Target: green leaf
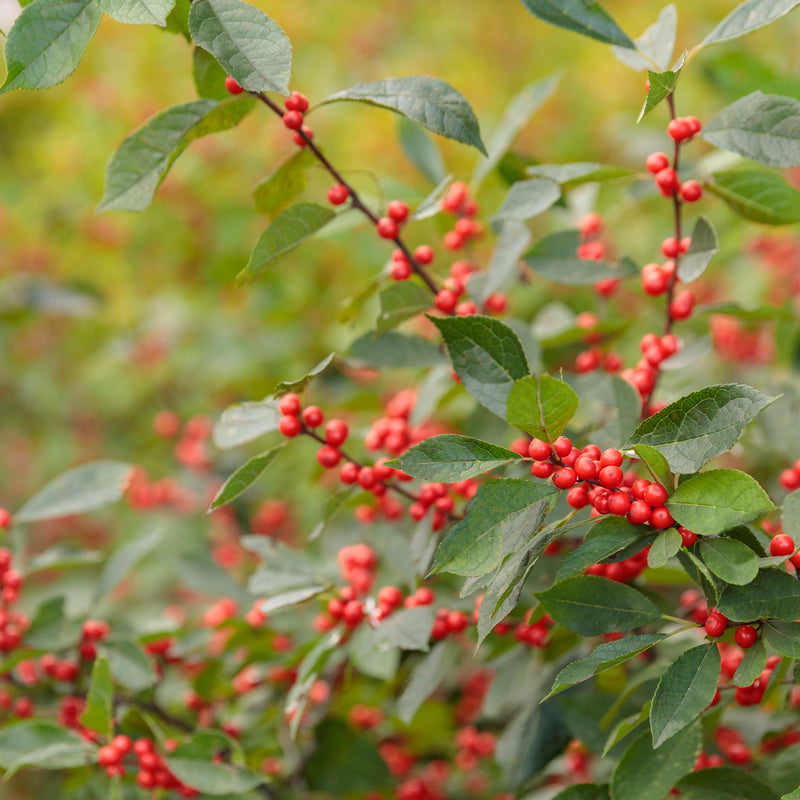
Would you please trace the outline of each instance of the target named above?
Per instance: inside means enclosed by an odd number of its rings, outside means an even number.
[[[664,456],[654,447],[644,444],[637,444],[632,447],[639,458],[648,470],[654,480],[666,488],[669,493],[674,485],[674,477]]]
[[[623,48],[611,47],[616,58],[636,70],[645,70],[653,66],[665,71],[669,67],[674,49],[677,31],[677,13],[675,5],[671,3],[661,11],[655,23],[649,26],[642,35],[635,40],[636,52]]]
[[[250,577],[248,583],[248,591],[252,594],[262,597],[268,597],[283,593],[287,590],[307,587],[315,580],[310,572],[290,572],[285,569],[279,569],[275,567],[261,566]]]
[[[200,47],[194,47],[192,57],[192,73],[196,91],[199,98],[207,98],[219,101],[227,99],[231,96],[225,86],[226,73],[212,56]],[[298,150],[298,154],[306,151]]]
[[[755,91],[725,108],[709,123],[703,128],[702,137],[713,145],[769,166],[778,167],[791,167],[800,165],[800,101],[792,98]]]
[[[400,114],[434,133],[477,148],[481,153],[486,154],[486,150],[481,138],[478,121],[467,100],[444,80],[422,75],[359,84],[332,95],[322,102],[357,101],[388,109]]]
[[[500,223],[499,230],[486,274],[474,273],[468,281],[468,293],[479,303],[485,302],[489,295],[499,290],[505,290],[518,276],[518,267],[521,256],[529,247],[532,237],[529,227],[519,220],[505,219]]]
[[[679,781],[676,787],[680,793],[681,800],[778,800],[777,794],[753,775],[739,768],[728,766],[722,766],[699,770],[688,774]]]
[[[471,185],[477,188],[487,175],[495,168],[518,135],[528,122],[533,114],[552,96],[560,79],[560,75],[553,75],[530,84],[512,98],[487,143],[487,157],[479,161],[472,176]]]
[[[746,0],[729,13],[705,38],[697,48],[735,39],[760,28],[783,16],[800,4],[797,0]]]
[[[651,734],[647,731],[634,741],[624,754],[612,774],[611,791],[614,800],[662,800],[681,777],[692,771],[702,747],[702,732],[700,724],[694,724],[672,737],[656,750],[652,747]]]
[[[733,677],[733,682],[736,687],[746,687],[751,686],[754,682],[762,673],[765,668],[767,659],[767,653],[763,639],[759,638],[751,647],[745,650],[744,657],[737,668]]]
[[[711,223],[705,216],[700,216],[697,221],[691,236],[691,243],[687,252],[680,259],[678,267],[678,276],[683,283],[689,283],[700,277],[705,271],[714,255],[718,250],[718,239],[716,231]]]
[[[794,540],[796,544],[800,543],[800,490],[796,490],[786,496],[781,508],[781,521],[783,532],[788,535]]]
[[[291,252],[300,244],[326,225],[336,215],[329,209],[312,203],[302,202],[291,206],[280,213],[261,235],[252,252],[247,266],[237,275],[236,284],[240,286],[248,284],[258,277],[263,270]]]
[[[242,0],[194,0],[189,15],[189,27],[194,43],[212,54],[222,67],[244,89],[252,92],[273,91],[285,95],[289,94],[288,86],[292,65],[292,50],[290,42],[280,27],[263,12]]]
[[[741,216],[752,221],[773,225],[792,224],[800,222],[800,194],[781,177],[773,173],[756,170],[737,170],[713,173],[713,181],[706,186],[710,191],[716,194],[730,207]]]
[[[230,573],[217,565],[211,558],[210,553],[203,551],[181,554],[175,567],[176,577],[195,590],[207,595],[219,597],[230,597],[243,604],[251,600],[244,590],[234,579]]]
[[[509,424],[522,430],[533,436],[552,442],[562,433],[578,408],[578,398],[575,392],[567,383],[545,374],[538,377],[529,376],[516,381],[513,385],[508,397],[506,414]]]
[[[700,473],[683,482],[668,501],[668,507],[673,517],[682,525],[703,536],[712,536],[722,533],[729,528],[755,520],[774,507],[766,493],[753,477],[739,470],[721,469]]]
[[[682,538],[675,528],[669,528],[658,535],[649,550],[647,560],[648,568],[655,569],[665,566],[669,559],[676,555],[682,546]]]
[[[604,784],[575,784],[565,789],[557,794],[552,800],[610,800],[609,789],[608,785]]]
[[[406,367],[421,368],[440,364],[446,359],[435,344],[418,336],[405,334],[395,331],[387,331],[379,334],[370,332],[363,335],[353,342],[348,353],[349,358],[367,365],[382,368]]]
[[[622,167],[610,166],[592,162],[575,162],[566,164],[538,164],[526,168],[526,175],[545,177],[565,187],[570,188],[589,182],[598,182],[632,176],[636,174],[631,170]]]
[[[394,283],[380,293],[380,311],[376,324],[376,329],[379,334],[392,329],[406,320],[415,316],[431,307],[431,292],[419,282],[413,279]]]
[[[726,583],[738,585],[745,585],[755,578],[759,569],[758,557],[748,546],[737,540],[728,538],[705,538],[699,544],[699,554],[709,569]]]
[[[263,775],[238,765],[214,762],[207,758],[196,756],[190,749],[188,755],[183,755],[186,745],[182,745],[166,758],[168,768],[179,780],[205,794],[219,796],[241,795],[264,783],[266,779]]]
[[[274,596],[266,600],[260,605],[260,609],[266,614],[282,609],[294,606],[320,594],[328,589],[328,585],[313,585],[291,590]]]
[[[763,629],[763,635],[767,644],[779,654],[795,659],[800,659],[800,623],[777,620],[766,620]]]
[[[156,676],[148,658],[140,647],[131,640],[121,639],[110,639],[103,642],[99,648],[100,654],[107,659],[110,669],[115,681],[126,688],[136,692],[141,691],[154,685],[156,681]]]
[[[306,148],[297,150],[292,156],[269,175],[258,183],[253,190],[253,195],[256,212],[274,217],[292,203],[306,188],[308,170],[314,164],[316,159],[311,151]]]
[[[579,232],[575,230],[566,230],[546,236],[537,242],[531,250],[524,256],[524,260],[533,271],[541,277],[557,283],[571,285],[591,285],[600,280],[633,276],[638,274],[637,269],[629,261],[623,260],[618,263],[580,259],[577,255],[577,249],[581,242]]]
[[[738,384],[724,384],[704,388],[684,396],[642,422],[627,441],[625,448],[645,444],[656,448],[665,457],[672,471],[684,474],[696,472],[711,459],[728,451],[739,438],[747,424],[761,411],[777,399],[765,395],[749,386]]]
[[[188,27],[188,18],[191,0],[176,0],[175,6],[166,18],[166,31],[182,36],[191,46],[192,43],[191,36]]]
[[[96,747],[87,743],[75,733],[54,722],[31,719],[4,725],[0,731],[0,765],[6,772],[3,779],[7,779],[19,769],[25,766],[35,766],[42,769],[68,769],[83,766],[95,759]]]
[[[664,100],[673,92],[681,70],[679,69],[673,71],[670,70],[658,73],[648,70],[648,78],[650,86],[643,106],[637,119],[637,123],[641,121],[644,117]]]
[[[593,524],[583,543],[563,558],[554,575],[557,582],[582,572],[589,567],[606,559],[620,552],[637,541],[641,541],[641,546],[645,547],[645,537],[652,533],[652,529],[647,526],[633,526],[625,519],[613,516],[607,516]]]
[[[209,509],[210,512],[230,502],[249,488],[271,464],[284,447],[280,445],[252,458],[233,473],[217,492]]]
[[[467,391],[482,405],[502,418],[506,419],[506,406],[514,381],[529,374],[529,369],[525,353],[519,338],[513,330],[498,320],[486,316],[474,315],[463,317],[430,318],[442,334],[453,366]]]
[[[175,0],[98,0],[99,7],[110,16],[119,22],[127,24],[152,24],[162,27],[166,26],[166,18],[175,5]]]
[[[433,184],[438,184],[445,178],[446,174],[444,160],[436,142],[417,125],[402,115],[398,120],[398,133],[401,146],[406,156],[417,169]]]
[[[111,669],[107,660],[99,654],[93,663],[85,709],[80,718],[81,723],[87,727],[105,736],[109,736],[112,731],[113,701],[113,686]]]
[[[557,492],[552,486],[517,479],[496,479],[480,486],[476,494],[467,505],[465,517],[451,528],[439,544],[431,570],[433,572],[446,571],[456,575],[471,576],[483,575],[497,567],[502,557],[504,537],[513,537],[521,532],[535,530],[539,525],[546,512],[547,500]]]
[[[669,739],[692,723],[711,702],[717,689],[721,667],[721,659],[716,643],[700,644],[684,652],[664,671],[658,683],[651,705],[650,718],[654,750]]]
[[[768,763],[765,770],[759,774],[768,783],[771,790],[780,794],[794,790],[791,796],[793,800],[797,800],[800,792],[800,746],[796,744],[776,754]],[[768,800],[777,800],[774,794],[770,794]]]
[[[105,460],[91,462],[69,470],[49,482],[21,507],[14,516],[15,522],[22,523],[63,517],[96,509],[120,499],[127,486],[132,466],[124,462]]]
[[[793,621],[800,617],[800,582],[779,568],[762,569],[751,583],[744,586],[728,585],[722,590],[717,605],[718,610],[733,622],[748,622],[769,617],[787,621]]]
[[[9,32],[5,45],[6,76],[0,94],[13,89],[43,89],[61,83],[74,71],[100,23],[102,13],[93,0],[36,0],[25,6]]]
[[[140,211],[149,206],[157,190],[175,161],[192,141],[207,135],[232,128],[253,108],[254,101],[248,97],[243,96],[219,102],[209,99],[200,99],[173,106],[156,114],[126,138],[112,156],[106,168],[104,193],[97,207],[96,211],[117,210]]]
[[[435,614],[433,607],[428,605],[401,609],[394,612],[373,630],[374,646],[380,650],[399,648],[403,650],[411,650],[428,651],[431,631],[433,625]]]
[[[551,180],[539,177],[535,177],[512,184],[500,207],[490,219],[493,224],[498,224],[507,219],[522,221],[528,220],[542,213],[551,207],[561,196],[561,190],[558,184]]]
[[[299,379],[288,381],[282,381],[277,384],[273,392],[276,397],[290,392],[301,392],[320,374],[326,370],[333,360],[335,353],[330,353]]]
[[[506,783],[514,787],[519,787],[532,777],[546,767],[549,762],[564,751],[571,737],[558,703],[551,701],[540,704],[531,702],[519,710],[507,725],[497,740],[495,759],[503,771]]]
[[[378,791],[392,787],[395,783],[378,751],[377,746],[371,739],[355,733],[343,721],[336,719],[326,719],[314,727],[314,757],[305,761],[303,775],[310,789],[319,791],[328,796],[343,798],[355,794],[363,794],[370,791]]]
[[[121,583],[138,563],[158,546],[162,538],[162,529],[154,529],[144,535],[125,543],[115,550],[106,561],[96,583],[93,595],[93,603],[104,597]]]
[[[603,577],[591,576],[573,576],[557,583],[549,589],[535,595],[555,621],[569,629],[586,636],[600,635],[606,633],[623,631],[655,621],[661,617],[660,611],[647,597],[628,585],[615,582]]]
[[[81,635],[81,623],[76,620],[67,620],[64,613],[64,597],[59,595],[44,601],[38,609],[25,636],[26,646],[54,651],[76,646]]]
[[[619,27],[609,14],[595,0],[522,0],[524,6],[536,17],[552,25],[560,27],[603,42],[625,48],[636,49],[635,44]]]
[[[665,634],[641,634],[601,644],[596,647],[589,656],[571,663],[559,672],[554,681],[551,690],[545,699],[561,692],[573,685],[586,680],[596,674],[612,668],[649,649],[665,638]]]
[[[247,402],[228,407],[222,414],[220,419],[215,423],[212,434],[214,444],[217,448],[224,449],[232,448],[250,441],[270,432],[278,430],[278,426],[281,415],[276,398],[270,397],[263,401],[257,402]]]
[[[436,689],[443,680],[457,665],[457,653],[451,641],[443,640],[434,645],[431,649],[414,667],[397,702],[397,716],[406,724],[410,723],[421,706]]]
[[[440,481],[446,483],[452,483],[476,476],[495,468],[522,459],[518,453],[474,438],[457,434],[443,434],[431,437],[408,449],[391,464],[400,468],[409,475],[428,481]]]

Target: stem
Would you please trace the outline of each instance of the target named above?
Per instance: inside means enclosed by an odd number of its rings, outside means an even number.
[[[362,200],[355,189],[332,164],[313,141],[301,128],[297,133],[302,137],[307,147],[331,176],[340,184],[348,189],[351,208],[355,208],[367,217],[375,226],[379,219]],[[399,235],[392,240],[404,254],[410,263],[413,272],[417,274],[434,296],[438,294],[438,289],[435,283],[423,266],[416,260],[408,247],[402,240]],[[263,92],[254,92],[253,95],[282,119],[284,111]]]

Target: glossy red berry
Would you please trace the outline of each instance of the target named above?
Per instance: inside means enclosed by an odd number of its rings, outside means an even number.
[[[428,245],[419,245],[413,252],[414,259],[419,263],[423,265],[428,265],[432,263],[434,259],[434,250]]]
[[[659,265],[655,265],[650,269],[643,269],[641,274],[643,291],[649,295],[655,297],[660,295],[667,291],[669,287],[669,276]]]
[[[314,428],[322,424],[324,420],[324,413],[316,406],[307,406],[302,412],[302,421],[308,426]]]
[[[355,462],[347,462],[340,467],[339,476],[341,482],[347,484],[354,484],[358,481],[359,467]]]
[[[610,513],[620,516],[625,516],[629,511],[631,504],[631,498],[625,491],[615,491],[608,497],[608,509]]]
[[[647,503],[653,507],[662,506],[667,501],[668,497],[666,490],[660,484],[652,483],[643,491],[643,498]]]
[[[304,94],[294,91],[284,102],[286,109],[292,111],[297,111],[304,113],[309,107],[309,100]]]
[[[343,184],[336,184],[327,191],[327,200],[333,205],[342,205],[348,198],[350,193],[348,187]]]
[[[301,404],[299,396],[293,393],[288,393],[281,397],[278,403],[279,410],[283,415],[298,416],[301,410]]]
[[[612,466],[619,467],[623,464],[623,457],[622,452],[615,448],[610,448],[603,451],[602,452],[599,459],[601,468],[602,467]]]
[[[686,528],[682,526],[677,528],[678,532],[681,536],[682,540],[682,545],[685,547],[689,547],[693,545],[697,540],[697,534]]]
[[[598,472],[598,479],[603,487],[610,489],[615,489],[621,485],[624,477],[622,469],[618,466],[610,465],[609,466],[605,466]]]
[[[4,508],[0,508],[0,529],[5,530],[9,530],[11,525],[11,514],[8,510]]]
[[[647,157],[645,164],[647,170],[654,175],[669,167],[669,159],[663,152],[654,152]]]
[[[672,320],[683,320],[690,317],[694,308],[695,298],[691,291],[686,290],[677,294],[669,305],[669,315]]]
[[[302,112],[298,111],[288,111],[283,114],[283,122],[286,127],[291,130],[296,131],[300,130],[302,128],[304,119]]]
[[[413,272],[411,264],[406,260],[392,260],[389,270],[389,273],[392,278],[397,281],[404,281],[409,279]]]
[[[744,649],[748,649],[758,640],[758,633],[754,627],[750,625],[740,625],[733,636],[737,644]]]
[[[225,77],[225,87],[228,92],[233,95],[241,94],[245,90],[230,76]]]
[[[671,526],[674,521],[668,509],[664,506],[660,506],[652,509],[650,520],[650,525],[658,529],[665,529]]]
[[[537,461],[532,464],[531,469],[531,473],[536,477],[544,479],[550,477],[556,469],[555,465],[547,461]]]
[[[690,203],[696,202],[702,197],[703,189],[701,185],[696,181],[686,181],[681,188],[681,196],[684,201]]]
[[[449,314],[454,311],[458,303],[458,297],[452,290],[446,289],[442,289],[437,294],[435,300],[435,305],[438,310],[444,313]]]
[[[661,191],[668,194],[672,192],[679,184],[679,180],[675,170],[671,168],[664,168],[654,175],[654,181]]]
[[[639,499],[632,501],[627,516],[628,521],[632,524],[637,525],[642,525],[648,522],[652,512],[652,508],[645,502]]]
[[[674,258],[680,254],[680,241],[674,237],[668,237],[662,241],[661,250],[662,254],[667,258]]]
[[[376,229],[379,236],[385,239],[393,239],[397,238],[399,232],[399,228],[398,224],[395,220],[388,217],[380,218],[376,225]]]
[[[307,140],[312,140],[314,136],[313,131],[309,126],[303,125],[300,131],[294,131],[292,135],[293,141],[297,146],[302,148],[307,145]]]
[[[577,477],[575,471],[569,467],[563,467],[555,472],[553,476],[553,484],[560,489],[569,489],[576,483]]]
[[[571,441],[566,437],[560,436],[553,443],[553,450],[555,451],[556,455],[563,459],[571,453],[572,447]]]
[[[581,484],[569,489],[566,496],[566,503],[573,508],[579,509],[584,507],[589,504],[589,495],[585,485]]]
[[[592,480],[596,478],[598,471],[598,467],[594,460],[586,456],[580,456],[575,462],[573,467],[578,478],[582,480]]]
[[[292,438],[300,434],[303,428],[302,422],[300,421],[299,417],[291,415],[281,416],[278,425],[278,429],[281,434],[287,437]]]
[[[778,534],[770,541],[770,554],[775,557],[788,556],[793,554],[795,550],[795,543],[791,536],[784,534]]]
[[[326,468],[332,468],[337,466],[341,459],[341,453],[337,448],[330,445],[324,445],[317,451],[317,460],[320,465]]]
[[[708,635],[715,638],[721,636],[724,632],[727,626],[727,618],[719,612],[714,609],[709,615],[705,623],[705,629]]]
[[[339,419],[332,419],[325,425],[325,437],[326,443],[335,446],[339,446],[345,442],[349,433],[349,429],[347,423]]]
[[[688,122],[683,118],[678,117],[673,119],[668,123],[667,130],[669,136],[676,142],[681,142],[691,137],[692,135],[692,129]]]
[[[552,452],[550,444],[538,438],[533,438],[528,446],[528,450],[530,457],[537,461],[543,461],[549,458]]]
[[[387,216],[399,224],[405,221],[409,213],[409,208],[407,204],[401,201],[393,200],[388,204],[387,211]]]

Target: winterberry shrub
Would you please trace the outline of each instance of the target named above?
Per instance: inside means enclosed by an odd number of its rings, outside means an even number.
[[[486,142],[468,99],[442,79],[421,75],[363,83],[322,98],[291,89],[292,45],[278,22],[242,0],[194,0],[189,4],[34,0],[23,9],[7,38],[5,90],[49,88],[71,75],[105,13],[124,23],[156,22],[192,41],[197,97],[158,112],[125,139],[110,159],[98,212],[146,210],[180,154],[196,139],[232,129],[250,114],[284,141],[288,158],[257,186],[257,205],[271,217],[235,281],[243,294],[277,264],[296,269],[294,249],[338,226],[362,227],[364,253],[382,252],[374,278],[342,312],[345,323],[370,315],[370,328],[344,343],[320,341],[317,366],[258,395],[189,419],[164,408],[152,420],[152,436],[174,456],[180,478],[153,478],[145,467],[111,459],[89,461],[60,474],[22,504],[0,509],[0,764],[15,792],[64,797],[226,797],[257,798],[663,800],[666,796],[797,800],[800,781],[800,436],[797,432],[797,241],[760,233],[750,246],[749,305],[725,277],[748,223],[775,226],[800,223],[796,173],[781,172],[800,166],[800,100],[756,89],[724,108],[679,108],[682,84],[697,78],[707,49],[777,21],[800,3],[747,0],[676,59],[677,13],[672,5],[635,41],[595,2],[522,0],[534,18],[607,44],[622,65],[647,74],[639,120],[657,149],[618,154],[619,167],[586,160],[555,164],[507,152],[517,133],[555,88],[554,77],[523,88]],[[358,165],[336,163],[311,124],[327,105],[344,102],[380,107],[401,116],[408,156],[432,185],[425,198],[376,193]],[[64,524],[123,498],[140,529],[113,548],[70,550],[59,539]],[[480,159],[471,180],[446,175],[432,134],[475,148]],[[305,503],[258,495],[284,469],[287,482],[302,474]],[[308,322],[335,312],[309,289]],[[321,194],[305,185],[314,170],[326,177]],[[137,602],[160,602],[158,616],[140,615]],[[55,569],[71,576],[54,590],[47,582]],[[53,547],[42,548],[47,523],[56,526]],[[204,539],[201,510],[208,512],[212,533]],[[716,225],[735,242],[726,250]]]

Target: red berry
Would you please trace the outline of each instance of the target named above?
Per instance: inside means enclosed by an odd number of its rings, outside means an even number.
[[[537,461],[532,464],[531,473],[536,477],[544,479],[550,477],[556,469],[555,465],[546,461]]]
[[[282,396],[279,401],[278,408],[282,415],[287,416],[299,416],[301,409],[301,405],[299,396],[293,393],[289,393]]]
[[[601,353],[595,348],[579,353],[575,361],[575,371],[580,374],[584,374],[596,370],[600,365]]]
[[[555,472],[553,476],[553,484],[560,489],[569,489],[576,483],[577,477],[575,471],[569,467],[563,467]]]
[[[795,550],[795,543],[791,536],[784,534],[778,534],[770,541],[770,554],[775,557],[788,556],[793,554]]]
[[[608,499],[608,510],[613,514],[620,516],[625,516],[629,511],[631,504],[630,496],[625,491],[614,491]]]
[[[372,488],[378,482],[373,467],[364,466],[359,471],[357,481],[361,488],[366,489]]]
[[[399,231],[399,226],[395,220],[387,217],[385,217],[378,220],[376,227],[377,232],[380,237],[387,239],[393,239],[397,238]]]
[[[676,142],[681,142],[691,137],[692,135],[691,127],[685,119],[677,117],[673,119],[668,123],[667,130],[669,136]]]
[[[320,465],[326,468],[331,468],[337,466],[340,461],[342,456],[340,451],[337,448],[330,445],[324,445],[317,451],[317,460]]]
[[[228,92],[233,95],[241,94],[245,90],[230,76],[225,77],[225,87]]]
[[[601,467],[612,466],[619,467],[623,462],[623,455],[617,448],[609,448],[602,452],[599,459]]]
[[[302,431],[303,427],[302,423],[297,416],[287,416],[289,415],[280,417],[278,428],[279,432],[283,435],[290,438],[297,436]]]
[[[327,200],[333,205],[341,205],[346,201],[350,193],[348,188],[342,184],[336,184],[327,191]]]
[[[566,496],[566,502],[573,508],[579,509],[585,507],[589,502],[588,490],[584,484],[580,484],[569,489]]]
[[[467,199],[468,193],[468,187],[462,182],[454,182],[448,190],[441,203],[443,209],[452,213],[457,212],[463,202]]]
[[[528,452],[531,458],[537,461],[543,461],[549,458],[552,452],[550,444],[538,438],[533,438],[528,446]]]
[[[662,506],[667,501],[668,497],[666,490],[660,484],[652,483],[643,491],[643,498],[647,503],[653,507]]]
[[[9,530],[11,523],[11,515],[9,511],[4,508],[0,508],[0,529]]]
[[[283,121],[286,128],[295,131],[302,129],[304,118],[302,112],[298,111],[288,111],[283,114]]]
[[[392,278],[397,281],[403,281],[409,279],[413,272],[411,264],[406,260],[393,260],[390,266],[389,273]]]
[[[714,610],[709,615],[704,627],[708,635],[715,638],[721,636],[724,632],[727,626],[727,618],[723,616],[719,611]]]
[[[115,765],[120,761],[121,755],[115,748],[107,744],[106,746],[100,747],[97,754],[97,760],[99,765],[105,767]]]
[[[674,237],[669,237],[664,239],[661,246],[661,251],[664,256],[668,258],[674,258],[680,254],[680,242]]]
[[[684,320],[691,316],[694,307],[695,299],[691,291],[686,290],[677,294],[669,305],[669,314],[671,319],[676,320]]]
[[[312,130],[309,126],[303,125],[301,131],[294,131],[292,135],[293,140],[298,147],[305,147],[307,143],[307,140],[312,140],[314,135]]]
[[[701,185],[696,181],[686,181],[681,188],[681,196],[684,201],[690,203],[696,202],[702,197],[703,189]]]
[[[560,436],[553,443],[553,449],[557,455],[562,459],[569,455],[572,449],[572,442],[566,437]]]
[[[682,545],[685,547],[689,547],[693,545],[697,540],[697,534],[682,526],[677,529],[682,539]]]
[[[585,456],[581,456],[575,461],[574,468],[577,477],[583,480],[592,480],[596,478],[598,472],[598,468],[594,460]]]
[[[427,265],[433,262],[434,258],[434,250],[428,245],[420,245],[413,252],[414,259],[420,264]]]
[[[623,480],[623,471],[617,466],[609,465],[602,468],[598,474],[598,478],[602,486],[608,489],[614,489],[620,486]]]
[[[656,297],[666,292],[669,286],[669,276],[660,266],[654,265],[652,269],[642,269],[642,288],[644,292],[651,296]]]
[[[309,106],[308,98],[300,92],[294,91],[288,99],[287,97],[284,103],[287,110],[294,111],[305,112]]]
[[[671,526],[674,521],[668,509],[664,506],[660,506],[652,509],[650,520],[650,525],[658,529],[665,529]]]
[[[758,640],[758,634],[755,628],[750,625],[740,625],[733,636],[737,644],[744,649],[748,649]]]
[[[398,223],[402,223],[408,217],[409,211],[408,205],[401,201],[393,200],[388,204],[387,211],[388,217]]]
[[[324,414],[317,406],[307,406],[302,412],[302,421],[308,426],[314,428],[322,424],[324,420]]]
[[[669,167],[669,159],[663,152],[654,152],[647,157],[645,164],[647,170],[654,175]]]
[[[654,180],[656,184],[662,192],[669,194],[678,186],[679,182],[678,176],[674,169],[670,168],[664,168],[654,175]]]
[[[458,297],[452,290],[446,289],[442,289],[437,294],[435,300],[436,308],[444,313],[449,314],[455,310],[458,302]]]
[[[355,462],[345,462],[340,469],[339,475],[341,483],[349,484],[353,484],[358,481],[359,467]]]
[[[637,525],[642,525],[648,522],[652,513],[652,509],[645,501],[636,499],[631,504],[627,516],[628,521],[632,524]]]
[[[347,423],[342,420],[336,419],[332,419],[325,425],[325,437],[326,443],[334,446],[338,446],[342,444],[346,441],[349,431]]]

